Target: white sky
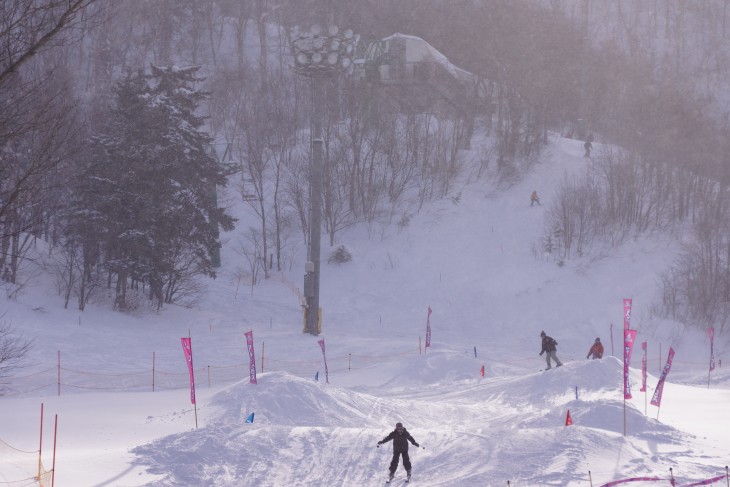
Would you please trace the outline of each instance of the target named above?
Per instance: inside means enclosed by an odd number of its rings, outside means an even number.
[[[37,470],[41,403],[44,407],[42,463],[51,469],[54,416],[59,415],[55,486],[379,486],[386,477],[392,445],[375,446],[400,420],[425,449],[410,448],[415,486],[583,486],[596,485],[631,477],[675,477],[679,486],[724,474],[730,456],[728,417],[730,364],[715,370],[708,389],[709,344],[703,332],[683,332],[676,324],[651,317],[658,273],[670,263],[680,245],[664,234],[631,238],[617,250],[608,248],[558,266],[552,257],[534,256],[552,198],[565,175],[580,174],[587,165],[581,142],[557,138],[522,180],[498,185],[493,182],[463,183],[460,200],[445,199],[428,205],[405,226],[363,226],[342,233],[338,240],[353,252],[353,262],[339,266],[326,264],[328,249],[323,250],[321,302],[324,309],[324,330],[320,338],[303,334],[300,301],[285,283],[301,286],[304,248],[289,250],[300,262],[253,289],[235,277],[244,260],[236,252],[247,225],[224,235],[223,268],[195,309],[169,307],[159,313],[120,314],[92,304],[84,313],[64,309],[51,279],[39,273],[15,300],[3,300],[4,320],[35,341],[30,366],[10,383],[0,404],[0,486],[34,485],[15,481],[32,477]],[[634,298],[632,327],[638,329],[637,343],[649,341],[649,397],[639,392],[642,349],[637,344],[632,358],[633,399],[626,404],[627,435],[623,436],[622,362],[611,356],[611,322],[616,356],[621,356],[622,298]],[[197,430],[180,338],[191,334],[197,387]],[[648,403],[670,345],[677,351],[659,410]],[[562,368],[544,372],[545,361],[539,355],[541,329],[557,339]],[[253,329],[259,384],[248,384],[245,332]],[[602,337],[609,358],[591,362],[584,357],[596,336]],[[422,355],[427,306],[431,306],[432,348]],[[316,341],[326,339],[330,383],[325,385],[321,351]],[[536,188],[544,206],[530,208],[529,195]],[[725,356],[725,338],[715,341],[716,359]],[[57,396],[57,357],[61,355],[61,396]],[[155,361],[155,392],[151,392],[153,353]],[[243,424],[250,412],[256,413],[254,424]],[[665,480],[635,485],[669,486]],[[563,426],[568,409],[575,424]],[[246,208],[235,210],[246,221]],[[395,478],[406,476],[401,465]]]

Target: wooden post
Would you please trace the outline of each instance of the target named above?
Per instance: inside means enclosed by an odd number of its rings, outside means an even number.
[[[592,478],[590,470],[588,472],[589,477],[589,481],[590,487],[593,487],[592,480]]]
[[[58,374],[57,383],[57,394],[60,398],[61,386],[61,357],[60,350],[58,350],[58,361],[57,370]]]
[[[421,338],[419,334],[419,354],[423,353],[422,352],[421,343]]]
[[[195,424],[196,430],[198,427],[197,406],[197,397],[196,400],[194,404]],[[191,345],[191,366],[192,364],[192,343],[190,330],[189,328],[189,333],[188,337],[190,341]],[[192,372],[193,376],[193,384],[194,382],[194,368],[191,367]]]
[[[152,390],[154,393],[155,389],[155,351],[153,351],[152,358]]]
[[[348,354],[348,371],[352,370],[351,369],[351,354],[352,353]]]
[[[38,471],[38,481],[41,482],[41,464],[42,450],[43,430],[43,426],[44,406],[42,402],[41,404],[40,427],[40,441],[39,448]]]
[[[265,343],[266,342],[262,341],[261,360],[261,373],[264,373],[264,357],[265,347]]]
[[[54,487],[55,481],[55,471],[56,455],[57,435],[58,415],[56,414],[55,416],[54,435],[53,461],[52,462],[52,476],[51,487]]]
[[[210,365],[208,365],[207,368],[207,374],[209,390],[211,387],[211,378],[210,369]]]

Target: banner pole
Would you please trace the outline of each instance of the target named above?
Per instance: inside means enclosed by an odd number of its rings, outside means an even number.
[[[590,470],[588,472],[589,477],[589,481],[590,487],[593,487],[592,480],[592,478]]]
[[[626,400],[624,396],[623,407],[623,435],[626,436]]]
[[[197,430],[198,426],[197,409],[197,398],[194,403],[195,426]],[[189,338],[191,343],[192,343],[190,329],[189,330]],[[194,375],[194,368],[193,370],[191,366],[191,370],[193,371],[193,377]],[[191,347],[191,358],[192,356],[192,345]],[[191,364],[192,366],[192,361]]]
[[[726,478],[727,486],[730,487],[730,476],[728,470],[728,466],[725,466],[726,472]]]
[[[265,347],[265,343],[266,342],[262,341],[261,361],[261,372],[264,373],[264,357]]]
[[[54,487],[55,481],[55,472],[56,454],[57,436],[58,414],[55,415],[54,436],[53,461],[52,462],[52,474],[51,487]]]
[[[43,429],[44,404],[42,402],[41,404],[40,427],[40,441],[39,448],[38,471],[38,480],[40,483],[41,477],[41,465],[42,451]]]

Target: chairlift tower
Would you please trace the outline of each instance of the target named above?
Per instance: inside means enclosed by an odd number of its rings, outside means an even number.
[[[311,80],[313,94],[311,120],[311,139],[312,143],[310,177],[310,216],[308,252],[304,278],[305,316],[305,332],[317,336],[320,332],[320,301],[319,296],[320,284],[321,222],[322,193],[323,139],[322,130],[324,105],[323,80],[336,76],[351,65],[355,39],[352,30],[348,29],[343,32],[335,25],[330,25],[325,33],[318,25],[313,25],[309,31],[302,33],[296,29],[292,36],[292,45],[295,64],[294,69],[297,74],[307,77]]]

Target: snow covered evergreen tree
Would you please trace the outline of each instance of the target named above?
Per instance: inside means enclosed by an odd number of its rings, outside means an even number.
[[[205,152],[212,138],[201,129],[205,119],[194,112],[208,94],[194,90],[197,68],[152,67],[151,72],[128,75],[115,88],[115,105],[105,126],[93,138],[93,154],[86,174],[78,188],[84,195],[76,198],[81,207],[71,214],[94,218],[93,236],[87,234],[84,238],[100,243],[105,265],[109,272],[109,285],[115,284],[115,309],[129,309],[128,290],[144,288],[158,307],[176,301],[196,275],[215,277],[210,255],[218,247],[218,225],[225,230],[232,230],[234,220],[215,204],[214,185],[225,185],[226,179],[217,161]]]

